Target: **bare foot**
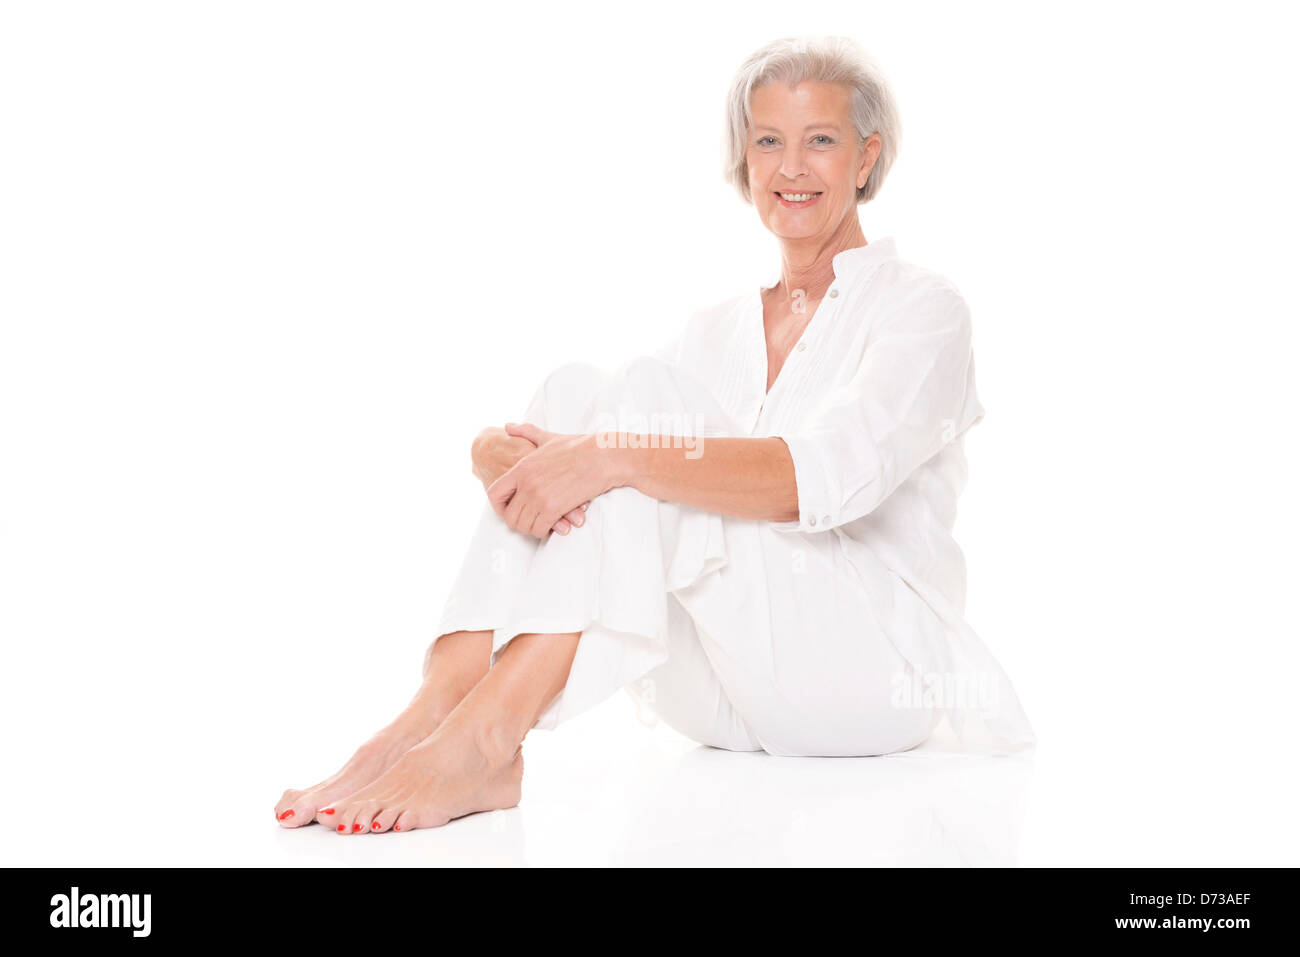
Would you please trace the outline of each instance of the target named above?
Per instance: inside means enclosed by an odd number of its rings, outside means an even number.
[[[523,769],[522,751],[518,751],[504,764],[495,763],[467,741],[464,735],[439,731],[405,753],[392,768],[371,783],[330,807],[322,807],[317,819],[333,826],[338,834],[377,833],[392,829],[398,831],[441,826],[453,819],[477,812],[509,808],[519,804]]]
[[[429,735],[436,728],[440,718],[413,713],[409,707],[392,723],[359,747],[342,769],[311,788],[303,790],[287,789],[275,807],[276,820],[284,827],[298,827],[318,820],[318,811],[332,802],[358,791],[394,766],[407,751]]]
[[[424,679],[414,698],[396,719],[359,748],[340,771],[311,788],[285,791],[275,808],[276,819],[283,827],[298,827],[316,820],[332,825],[333,808],[320,813],[322,809],[370,784],[395,766],[404,755],[434,732],[487,672],[492,642],[492,631],[470,632],[462,631],[441,636],[426,652],[423,671]]]

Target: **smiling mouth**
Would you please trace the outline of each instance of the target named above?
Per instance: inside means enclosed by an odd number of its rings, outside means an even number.
[[[782,205],[788,208],[803,208],[809,206],[821,196],[822,192],[785,192],[777,191],[775,193]]]

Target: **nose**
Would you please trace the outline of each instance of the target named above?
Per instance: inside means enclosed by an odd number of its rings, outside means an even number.
[[[782,153],[781,171],[782,175],[789,179],[794,179],[807,173],[804,147],[799,143],[788,143]]]

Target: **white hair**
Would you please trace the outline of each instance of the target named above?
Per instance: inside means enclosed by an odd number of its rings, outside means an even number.
[[[784,82],[792,88],[805,81],[839,84],[851,93],[850,118],[856,130],[859,148],[874,132],[879,134],[883,145],[864,186],[857,191],[859,205],[875,197],[896,157],[901,134],[901,123],[896,102],[882,71],[857,43],[845,37],[791,37],[772,41],[751,54],[735,74],[727,99],[727,124],[724,145],[724,178],[738,189],[745,202],[751,202],[746,150],[752,118],[751,99],[754,90],[769,83]]]

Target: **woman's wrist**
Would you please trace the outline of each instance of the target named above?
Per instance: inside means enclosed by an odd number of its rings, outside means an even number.
[[[601,484],[606,490],[626,486],[634,486],[636,473],[631,454],[634,450],[628,448],[626,441],[620,441],[622,434],[614,432],[598,432],[587,435],[589,453],[594,464],[594,471],[601,479]]]

